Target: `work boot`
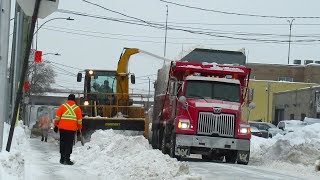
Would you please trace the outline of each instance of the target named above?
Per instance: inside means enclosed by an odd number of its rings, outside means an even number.
[[[44,141],[44,137],[43,138],[42,136],[41,141]]]
[[[47,142],[47,138],[46,137],[44,141]]]
[[[66,160],[64,164],[67,165],[75,165],[73,164],[75,163],[70,160]]]
[[[58,161],[62,164],[65,164],[66,160],[65,161],[65,157],[61,156],[60,161]]]

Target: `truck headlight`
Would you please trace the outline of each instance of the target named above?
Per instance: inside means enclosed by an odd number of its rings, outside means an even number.
[[[239,133],[242,134],[250,134],[251,133],[250,128],[250,126],[244,125],[240,125]]]
[[[89,105],[89,101],[84,101],[84,105],[87,106]]]
[[[178,128],[183,129],[189,129],[190,125],[190,123],[189,119],[179,119],[178,126]]]

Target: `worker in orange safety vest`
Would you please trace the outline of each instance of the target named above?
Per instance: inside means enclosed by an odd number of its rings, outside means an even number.
[[[75,134],[77,130],[81,130],[82,126],[82,114],[81,110],[75,103],[75,95],[71,93],[68,97],[68,99],[65,104],[60,105],[56,112],[56,116],[54,122],[54,127],[55,125],[54,131],[57,132],[59,128],[60,136],[60,155],[61,153],[60,163],[66,165],[73,165],[74,163],[70,160],[70,156],[72,152],[73,145]]]
[[[49,127],[50,129],[50,121],[48,117],[48,112],[46,112],[42,114],[39,118],[39,128],[41,129],[42,135],[41,141],[43,141],[47,142]]]

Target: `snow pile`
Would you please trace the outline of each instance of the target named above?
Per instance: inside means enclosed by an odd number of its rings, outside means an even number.
[[[272,166],[278,166],[280,167],[284,165],[289,166],[293,163],[295,166],[305,167],[313,167],[317,159],[319,159],[320,153],[320,124],[315,124],[307,126],[298,129],[285,135],[278,135],[271,139],[266,139],[252,136],[251,143],[251,151],[250,158],[251,164],[259,165]],[[297,167],[294,169],[298,169]]]
[[[179,162],[175,159],[171,158],[167,155],[163,155],[159,150],[155,150],[151,148],[146,139],[142,136],[126,136],[122,134],[118,134],[112,130],[105,130],[107,131],[98,130],[91,136],[91,140],[83,146],[74,148],[73,158],[75,159],[76,163],[85,166],[90,169],[94,169],[96,174],[102,177],[108,177],[108,179],[183,179],[192,179],[197,178],[190,175],[189,170],[189,165],[184,162]]]
[[[26,135],[26,131],[27,129],[23,124],[21,120],[15,128],[11,146],[10,151],[9,153],[5,150],[7,142],[10,126],[11,125],[5,124],[4,123],[4,128],[3,147],[2,151],[0,153],[0,179],[23,179],[24,175],[24,167],[25,163],[24,158],[24,153],[23,153],[28,145],[28,140]]]

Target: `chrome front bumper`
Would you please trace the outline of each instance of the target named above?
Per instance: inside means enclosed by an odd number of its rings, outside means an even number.
[[[236,139],[232,138],[214,137],[203,136],[191,135],[176,134],[176,149],[180,147],[201,147],[215,149],[225,149],[234,150],[249,151],[250,149],[250,140],[248,139]]]

